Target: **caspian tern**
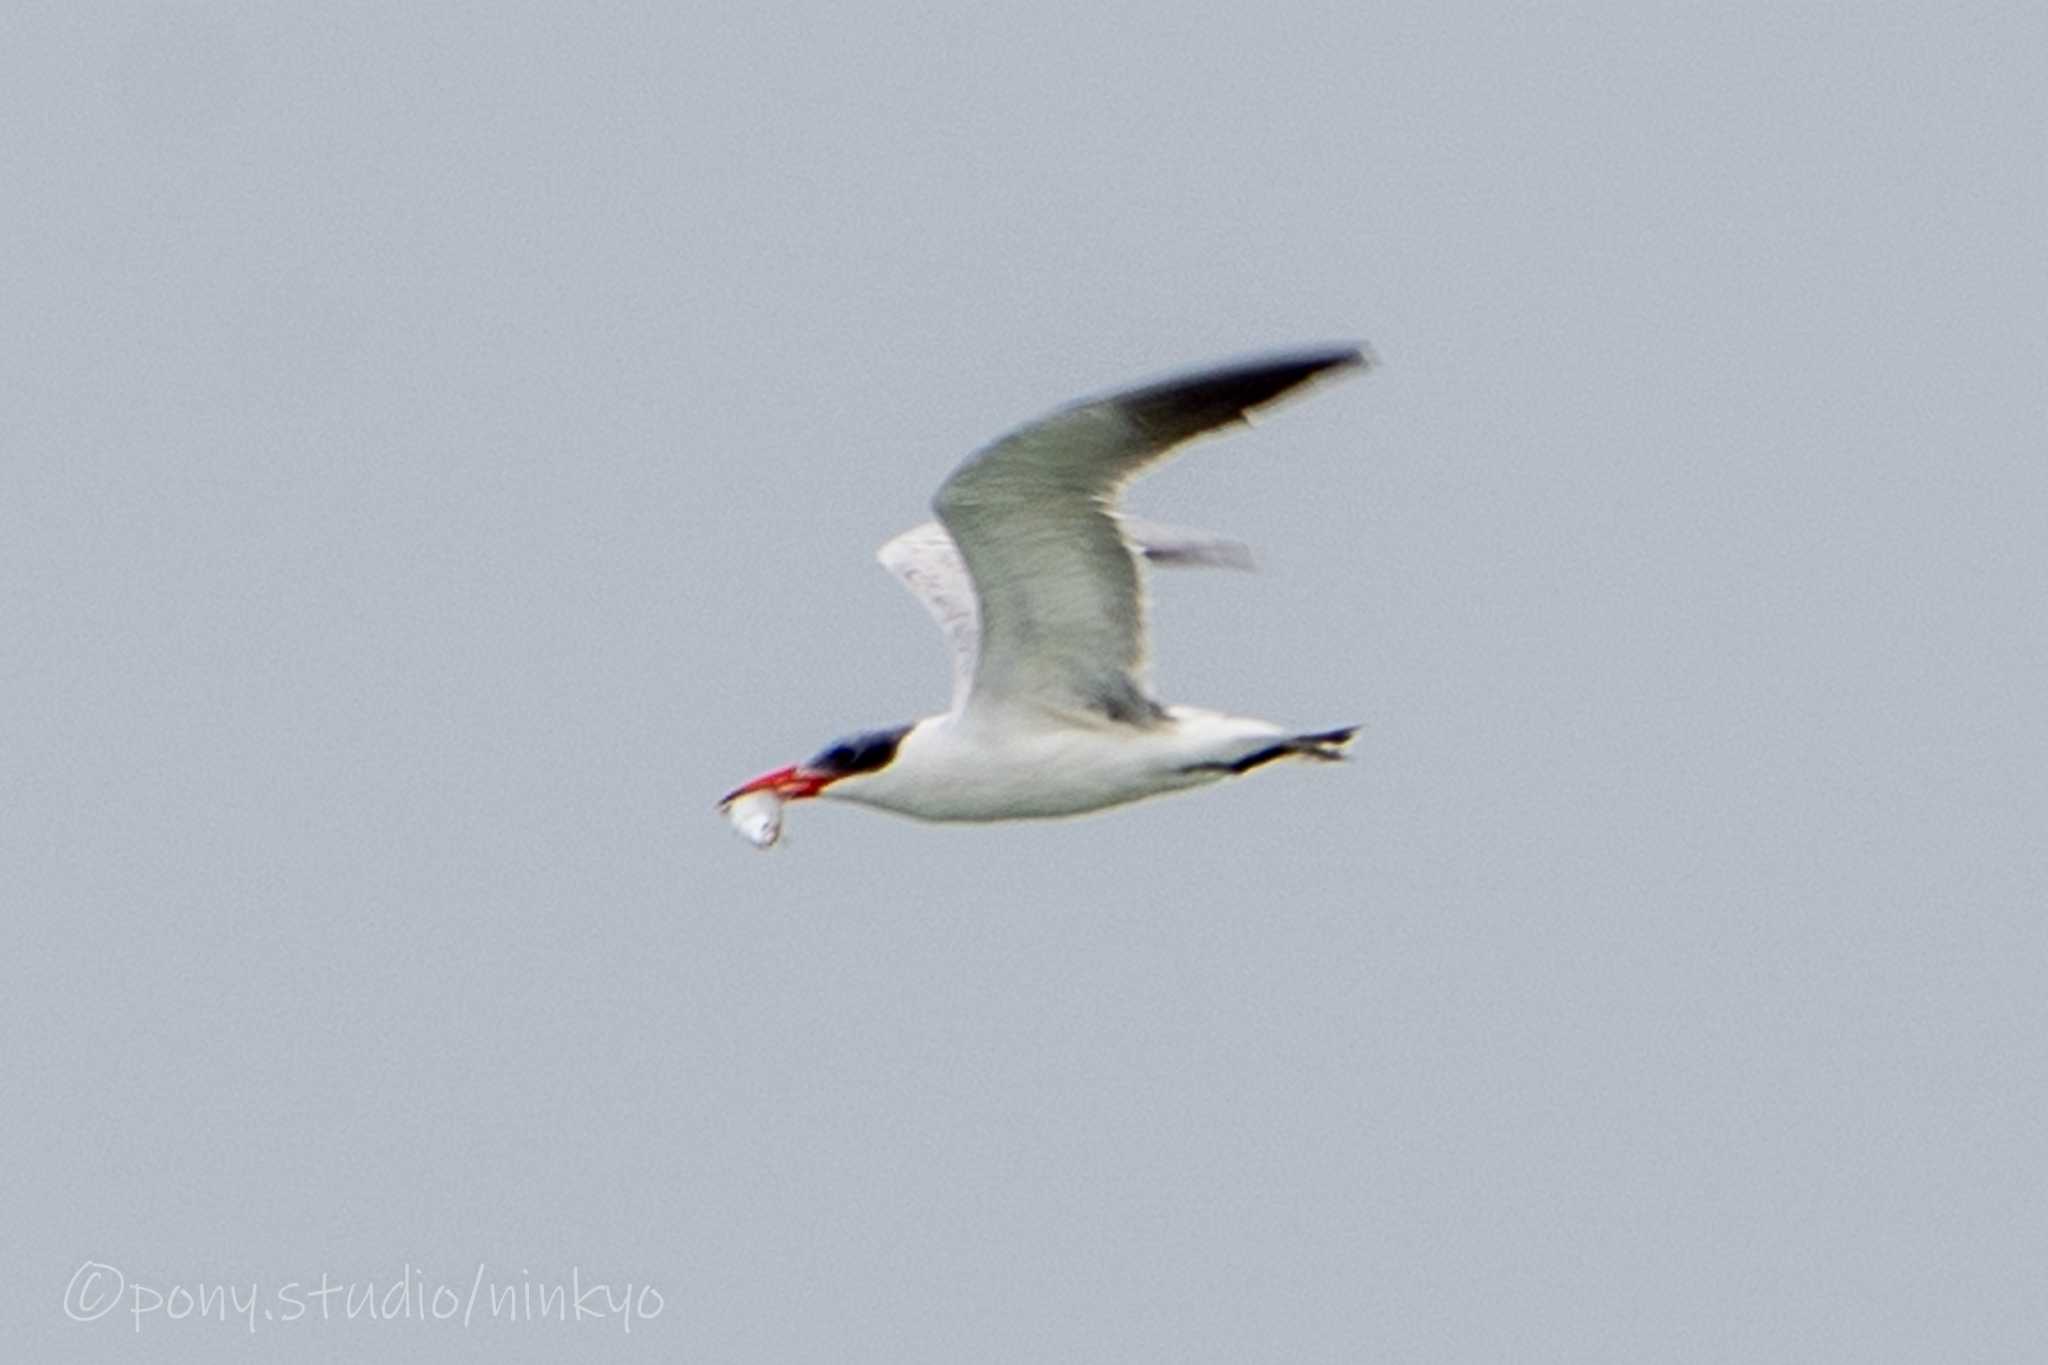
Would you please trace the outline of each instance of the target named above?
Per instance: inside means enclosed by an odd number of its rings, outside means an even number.
[[[988,821],[1073,815],[1206,784],[1285,758],[1339,760],[1357,727],[1301,732],[1260,720],[1156,702],[1146,689],[1141,561],[1160,564],[1248,565],[1248,552],[1236,542],[1125,519],[1115,505],[1125,484],[1190,440],[1234,423],[1314,381],[1369,366],[1362,348],[1343,347],[1264,357],[1080,402],[1023,427],[967,458],[939,488],[932,503],[938,517],[887,542],[877,558],[917,596],[937,621],[953,654],[954,695],[949,711],[911,724],[861,733],[828,746],[808,761],[766,773],[729,792],[719,805],[757,845],[775,842],[783,802],[823,795],[931,821]]]

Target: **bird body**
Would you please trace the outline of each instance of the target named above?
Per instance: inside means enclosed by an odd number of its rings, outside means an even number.
[[[1172,705],[1157,723],[1140,727],[1091,715],[1010,716],[995,724],[984,715],[950,713],[920,720],[905,733],[894,759],[883,767],[832,782],[818,794],[929,820],[989,821],[1073,815],[1206,784],[1232,774],[1232,765],[1271,746],[1286,732],[1269,722]],[[1029,773],[1029,783],[1015,780],[1019,773]]]
[[[779,809],[764,811],[761,803],[827,796],[931,821],[989,821],[1074,815],[1217,781],[1289,756],[1334,761],[1353,737],[1353,728],[1302,733],[1266,721],[1157,702],[1147,684],[1141,572],[1144,564],[1249,566],[1249,553],[1233,540],[1126,519],[1115,505],[1127,481],[1196,436],[1249,418],[1251,412],[1319,378],[1367,364],[1362,350],[1349,347],[1274,357],[1199,373],[1077,404],[1025,426],[970,457],[941,487],[932,503],[939,518],[890,540],[877,556],[923,603],[940,626],[953,656],[954,696],[949,711],[905,726],[853,736],[798,764],[762,775],[729,793],[721,804],[743,832],[765,847],[780,833]]]

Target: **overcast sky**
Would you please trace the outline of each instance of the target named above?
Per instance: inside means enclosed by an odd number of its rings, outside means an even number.
[[[2048,1342],[2048,632],[2048,11],[2028,5],[1178,5],[22,5],[0,23],[0,895],[6,913],[3,1354],[69,1360],[1252,1361],[2020,1361]],[[1156,678],[1164,697],[1318,727],[1364,723],[1355,763],[1296,768],[1080,821],[949,829],[842,807],[792,809],[783,847],[753,852],[711,808],[734,781],[945,703],[946,657],[922,612],[870,558],[979,442],[1074,396],[1265,348],[1368,339],[1384,366],[1192,453],[1135,490],[1137,511],[1249,540],[1262,571],[1160,578]],[[636,1320],[491,1318],[488,1293],[572,1282],[635,1286]],[[486,1294],[468,1322],[350,1320],[333,1284]],[[258,1297],[221,1323],[173,1296],[227,1283]]]

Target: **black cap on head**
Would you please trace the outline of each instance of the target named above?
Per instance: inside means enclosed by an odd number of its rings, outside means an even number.
[[[903,736],[913,727],[906,725],[900,727],[864,732],[836,742],[802,765],[807,770],[839,778],[878,770],[893,760]]]

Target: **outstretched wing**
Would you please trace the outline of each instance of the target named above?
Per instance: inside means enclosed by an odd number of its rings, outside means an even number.
[[[953,688],[952,709],[964,707],[975,676],[979,644],[979,619],[973,583],[964,560],[945,528],[931,520],[901,533],[878,549],[877,560],[915,595],[938,624],[952,660]],[[1241,542],[1210,533],[1131,518],[1119,518],[1125,540],[1150,563],[1179,567],[1221,567],[1249,570],[1255,566],[1250,549]]]
[[[951,656],[953,684],[952,709],[960,710],[971,687],[978,656],[979,626],[973,587],[963,559],[941,524],[929,520],[898,535],[878,549],[877,560],[915,595],[939,626]]]
[[[1143,687],[1144,623],[1138,568],[1114,513],[1123,485],[1186,441],[1234,422],[1321,376],[1366,364],[1362,351],[1347,347],[1268,358],[1191,375],[1073,405],[1020,429],[969,457],[939,489],[933,504],[972,576],[981,632],[966,706],[1018,706],[1094,714],[1133,724],[1151,724],[1161,713]]]

